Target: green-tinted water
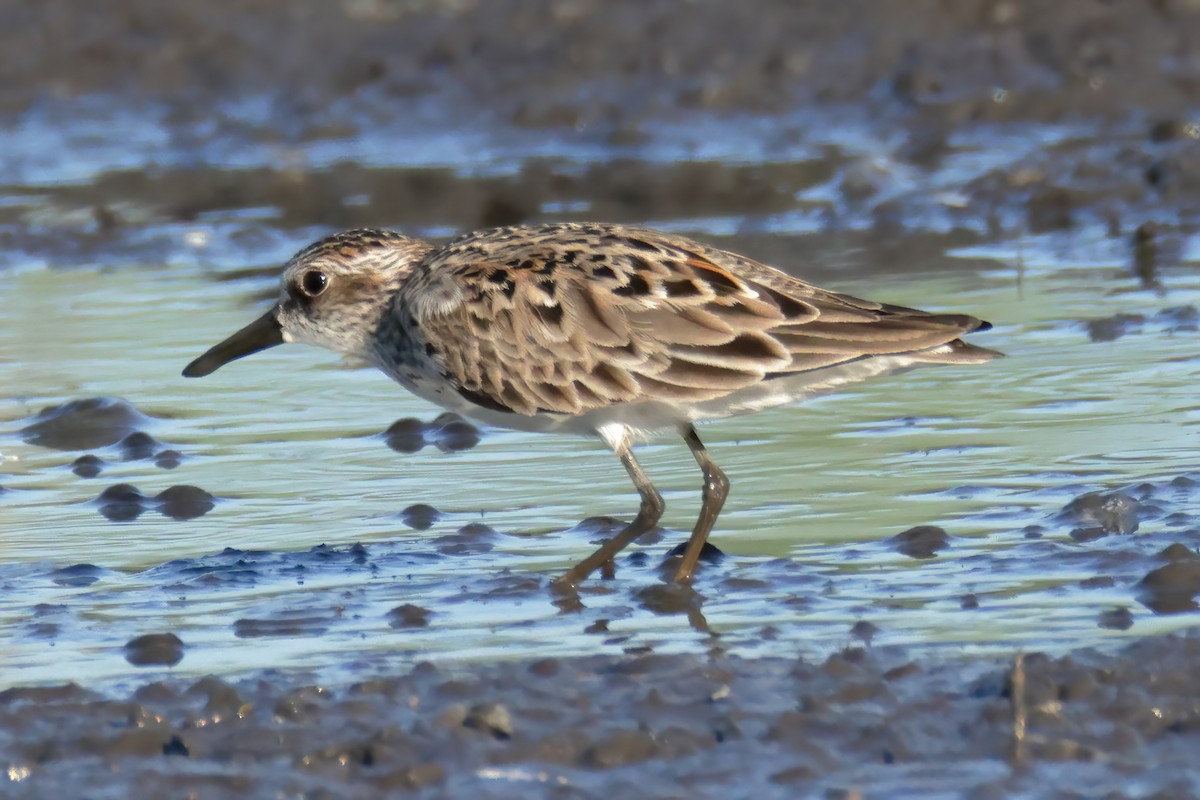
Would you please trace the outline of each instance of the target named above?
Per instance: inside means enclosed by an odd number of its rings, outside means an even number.
[[[637,499],[617,461],[595,441],[487,429],[478,447],[462,452],[394,453],[379,434],[401,416],[430,420],[440,412],[370,370],[346,368],[328,353],[288,346],[235,363],[201,382],[178,374],[191,358],[261,312],[274,278],[231,268],[271,264],[305,241],[278,234],[231,235],[256,228],[233,213],[190,225],[155,227],[156,255],[121,262],[102,241],[93,244],[102,268],[78,254],[69,270],[31,264],[6,271],[0,318],[0,571],[1,683],[127,675],[119,645],[138,633],[174,629],[189,645],[179,670],[195,673],[287,665],[336,668],[351,650],[361,667],[448,651],[465,658],[642,646],[672,649],[711,646],[713,640],[639,597],[637,590],[658,581],[652,569],[621,562],[616,584],[595,583],[580,614],[561,614],[548,591],[522,578],[543,580],[589,552],[594,534],[565,530],[592,516],[630,517]],[[748,653],[842,646],[859,618],[880,625],[880,642],[962,647],[1065,646],[1195,624],[1194,615],[1157,616],[1137,603],[1137,579],[1155,564],[1153,554],[1195,528],[1185,492],[1167,483],[1196,469],[1196,331],[1162,309],[1200,304],[1200,288],[1188,250],[1161,278],[1165,294],[1140,288],[1121,241],[1087,225],[1068,236],[1002,236],[965,250],[948,234],[931,271],[873,239],[845,231],[802,239],[808,250],[844,253],[867,268],[804,274],[840,291],[902,304],[973,313],[997,324],[974,340],[1010,355],[984,366],[914,370],[808,403],[708,425],[700,432],[734,487],[713,539],[730,557],[698,578],[704,613],[721,646]],[[18,432],[42,407],[94,396],[121,397],[151,418],[141,428],[185,456],[174,470],[123,457],[114,446],[93,451],[107,462],[98,479],[77,478],[68,465],[79,455],[24,442]],[[646,546],[651,563],[685,537],[699,507],[699,474],[683,443],[668,438],[645,444],[640,457],[668,500],[665,540]],[[1084,491],[1109,491],[1147,482],[1139,533],[1076,544],[1058,510]],[[131,483],[149,497],[175,484],[198,485],[218,498],[214,511],[179,522],[152,509],[123,524],[105,519],[95,500],[103,489]],[[947,528],[952,544],[931,562],[895,553],[883,540],[926,523]],[[435,623],[419,631],[392,632],[384,612],[405,601],[432,609]],[[1082,321],[1118,313],[1145,316],[1115,341],[1092,342]],[[407,528],[398,512],[417,502],[435,506],[443,516],[428,532]],[[1128,635],[1096,627],[1100,611],[1128,606],[1136,623]],[[484,523],[498,532],[456,550],[450,536],[467,523]],[[264,639],[235,624],[241,618],[295,623]],[[83,562],[99,568],[85,580],[65,579],[53,569]],[[367,554],[308,552],[316,545],[365,544]],[[607,639],[582,633],[606,620]],[[682,227],[722,230],[721,219]],[[222,249],[199,246],[217,231]],[[961,608],[970,593],[980,607]]]

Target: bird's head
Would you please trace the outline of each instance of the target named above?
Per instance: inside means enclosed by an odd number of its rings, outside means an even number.
[[[363,358],[369,354],[370,341],[394,294],[431,247],[428,243],[389,231],[362,229],[333,234],[303,249],[284,265],[279,299],[267,313],[218,344],[185,367],[184,377],[203,377],[234,360],[289,341],[320,346],[343,354]]]

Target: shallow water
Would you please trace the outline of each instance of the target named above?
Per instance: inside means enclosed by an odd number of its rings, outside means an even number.
[[[1083,211],[1069,229],[1030,234],[1002,201],[988,211],[961,206],[956,193],[991,169],[1025,159],[1094,157],[1118,145],[1065,128],[968,128],[934,169],[901,165],[861,119],[790,119],[794,137],[766,147],[753,124],[697,125],[690,142],[668,127],[634,148],[604,148],[591,141],[549,146],[528,135],[472,132],[390,149],[380,140],[327,140],[240,154],[218,141],[192,147],[161,135],[155,117],[134,115],[119,126],[145,146],[136,155],[95,135],[66,162],[36,158],[55,122],[30,114],[1,169],[0,228],[11,234],[0,319],[0,615],[0,684],[131,679],[121,646],[143,632],[175,631],[186,644],[177,672],[195,675],[292,666],[329,676],[380,670],[443,652],[467,659],[624,650],[725,650],[738,655],[820,653],[847,645],[861,619],[878,627],[874,642],[968,653],[1017,647],[1059,650],[1196,625],[1197,613],[1157,614],[1140,602],[1137,584],[1170,543],[1198,544],[1191,489],[1197,433],[1195,313],[1163,311],[1200,305],[1197,242],[1185,236],[1151,288],[1135,274],[1129,237],[1112,235],[1100,214]],[[704,426],[700,432],[734,487],[713,539],[727,558],[702,570],[696,586],[704,602],[659,597],[654,566],[685,535],[698,509],[698,473],[684,445],[667,437],[644,445],[640,458],[667,498],[666,533],[619,562],[616,582],[594,581],[582,594],[583,608],[561,608],[545,582],[589,551],[600,529],[575,527],[591,517],[629,518],[637,498],[615,459],[594,441],[489,430],[467,451],[396,453],[381,434],[401,417],[430,421],[440,413],[372,371],[344,367],[331,354],[289,346],[239,362],[200,382],[178,376],[188,360],[256,315],[274,290],[274,266],[323,229],[321,207],[291,207],[286,198],[345,177],[343,161],[363,165],[346,184],[368,186],[346,203],[404,225],[377,194],[436,180],[438,201],[414,216],[413,229],[437,234],[463,226],[456,197],[552,185],[534,215],[623,218],[705,235],[847,293],[926,308],[971,312],[997,324],[974,340],[1010,355],[985,366],[927,369],[862,385],[830,398]],[[44,407],[92,397],[120,397],[146,416],[132,425],[182,456],[170,470],[111,446],[58,450],[25,441],[20,433]],[[1120,489],[1140,500],[1138,532],[1077,541],[1059,511],[1084,492]],[[217,498],[209,513],[178,521],[147,501],[130,521],[110,521],[97,497],[116,484],[131,484],[148,497],[180,484],[199,487]],[[165,209],[172,180],[247,183],[242,198],[182,216]],[[886,539],[917,525],[941,525],[952,537],[935,558],[918,560],[896,551]],[[620,168],[671,187],[641,210],[601,177]],[[1110,341],[1091,341],[1084,320],[1139,314]],[[387,611],[406,602],[430,611],[428,626],[393,629]],[[428,530],[412,530],[400,513],[413,504],[433,505],[441,515]],[[85,451],[104,460],[97,478],[80,478],[70,466]],[[1127,609],[1125,631],[1097,624],[1116,609]],[[757,205],[722,196],[749,182]],[[307,164],[292,190],[281,162]],[[154,161],[149,184],[128,177]],[[270,165],[265,181],[240,171]],[[121,218],[110,227],[97,203]]]

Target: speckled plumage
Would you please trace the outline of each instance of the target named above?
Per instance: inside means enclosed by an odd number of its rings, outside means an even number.
[[[680,430],[706,476],[702,514],[675,577],[688,579],[729,485],[695,435],[692,423],[785,403],[877,375],[921,364],[981,364],[999,353],[961,342],[960,335],[990,326],[970,316],[930,313],[863,300],[821,289],[754,261],[680,237],[648,229],[602,224],[566,223],[473,232],[440,247],[389,231],[362,230],[337,233],[302,250],[285,266],[280,301],[266,317],[214,348],[184,370],[189,375],[205,375],[227,361],[284,340],[323,346],[370,362],[421,397],[492,424],[526,430],[575,432],[600,436],[620,456],[642,495],[642,510],[628,528],[559,581],[574,584],[659,520],[663,502],[632,456],[632,444],[639,435],[667,427]]]

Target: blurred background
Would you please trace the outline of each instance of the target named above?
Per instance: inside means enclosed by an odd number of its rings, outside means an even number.
[[[707,621],[747,654],[842,647],[857,620],[872,618],[883,642],[974,650],[1086,644],[1194,624],[1196,583],[1170,584],[1175,602],[1146,601],[1143,582],[1170,543],[1195,549],[1196,358],[1200,107],[1200,3],[1193,0],[909,0],[903,3],[691,0],[254,0],[69,2],[8,0],[0,9],[0,570],[11,589],[0,603],[9,651],[0,672],[7,682],[125,674],[114,644],[147,630],[180,630],[191,647],[183,671],[331,663],[368,632],[380,654],[396,650],[382,613],[401,599],[441,610],[442,623],[405,640],[411,652],[451,648],[459,656],[594,650],[583,630],[601,619],[632,641],[693,650],[708,640],[629,594],[696,518],[698,476],[686,449],[671,441],[647,445],[644,462],[668,497],[667,529],[581,617],[563,616],[536,587],[507,595],[488,582],[504,569],[542,579],[587,553],[611,517],[629,518],[637,500],[612,456],[591,442],[486,430],[461,448],[440,437],[437,413],[372,372],[341,367],[331,355],[283,347],[194,383],[178,377],[186,361],[254,317],[276,290],[278,266],[304,244],[337,228],[370,225],[436,238],[483,226],[588,218],[657,226],[716,243],[842,292],[926,308],[974,313],[997,324],[977,341],[1011,356],[983,367],[923,371],[806,405],[715,424],[701,432],[734,486],[714,541],[731,556],[710,578]],[[284,650],[259,648],[236,619],[286,619],[298,606],[320,623]],[[34,605],[69,602],[52,644],[29,619]],[[399,445],[381,433],[407,418],[430,437]],[[331,561],[312,547],[364,543],[380,572],[346,549]],[[921,524],[942,529],[907,552],[893,537]],[[358,617],[329,609],[348,582],[356,586]],[[164,586],[189,602],[166,604]]]
[[[1075,228],[1123,239],[1149,221],[1168,237],[1193,219],[1196,176],[1194,107],[1200,64],[1194,45],[1200,6],[1191,0],[1055,3],[1009,0],[914,0],[901,6],[871,2],[716,2],[388,0],[215,1],[201,5],[132,0],[100,5],[13,1],[3,5],[3,47],[0,257],[9,266],[129,265],[195,257],[213,264],[257,264],[331,228],[384,224],[429,234],[525,221],[584,217],[655,223],[718,237],[785,267],[824,270],[887,258],[895,270],[926,266],[947,248]]]

